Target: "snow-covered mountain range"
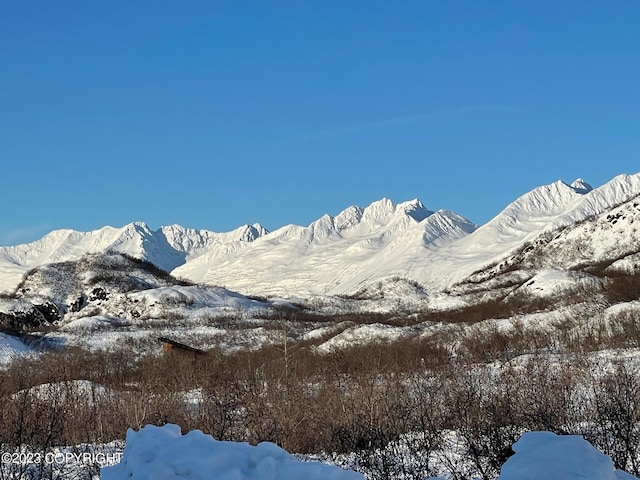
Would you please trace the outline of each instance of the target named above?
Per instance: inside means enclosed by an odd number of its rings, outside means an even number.
[[[165,270],[170,271],[206,251],[216,249],[233,251],[234,245],[253,241],[269,232],[261,225],[244,225],[230,232],[218,233],[206,230],[187,229],[178,225],[166,226],[153,232],[145,223],[135,222],[121,228],[105,227],[95,231],[83,232],[68,229],[53,231],[37,241],[12,247],[0,247],[0,291],[12,290],[19,282],[25,272],[32,268],[52,263],[77,260],[87,253],[100,253],[113,252],[127,254],[150,262]]]
[[[120,228],[105,227],[89,233],[66,230],[54,231],[34,243],[0,248],[0,291],[12,291],[28,269],[50,263],[80,259],[85,253],[120,252],[146,260],[177,276],[197,282],[223,286],[243,293],[273,296],[306,296],[318,294],[353,294],[366,287],[393,277],[402,277],[421,283],[429,292],[439,292],[468,279],[479,271],[498,272],[501,262],[513,261],[515,254],[528,246],[548,242],[550,232],[563,231],[633,201],[640,193],[640,174],[618,176],[595,190],[581,178],[570,184],[560,181],[534,189],[514,201],[489,222],[479,228],[461,215],[446,210],[430,211],[418,199],[397,204],[387,199],[378,200],[365,208],[351,206],[335,216],[325,215],[306,227],[291,225],[269,232],[259,224],[246,225],[227,233],[188,229],[175,225],[153,231],[143,223],[133,223]],[[591,248],[597,257],[616,255],[620,251],[631,252],[640,241],[640,236],[632,226],[622,236],[616,229],[593,236]],[[552,254],[557,258],[564,254],[560,247]],[[622,242],[628,247],[616,248]]]

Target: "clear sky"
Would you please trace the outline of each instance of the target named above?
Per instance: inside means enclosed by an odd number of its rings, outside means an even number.
[[[385,196],[399,202],[419,197],[429,209],[447,208],[483,224],[516,197],[537,186],[562,179],[568,182],[582,176],[596,187],[618,174],[640,172],[640,2],[636,0],[449,1],[301,0],[289,1],[31,1],[2,2],[0,13],[0,244],[27,243],[58,227],[87,230],[145,220],[152,228],[174,224],[225,232],[245,223],[260,222],[271,230],[289,223],[307,224],[326,213],[335,214],[351,204],[366,205]]]

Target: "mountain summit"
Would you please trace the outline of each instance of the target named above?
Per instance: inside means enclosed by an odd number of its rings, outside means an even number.
[[[593,190],[593,188],[589,183],[585,182],[582,178],[579,178],[572,182],[570,186],[577,192],[580,193],[587,193],[592,190]]]

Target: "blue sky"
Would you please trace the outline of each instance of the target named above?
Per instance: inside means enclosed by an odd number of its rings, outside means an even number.
[[[176,223],[223,232],[246,223],[261,222],[271,230],[289,223],[307,224],[325,213],[335,214],[351,204],[365,205],[384,196],[400,202],[418,197],[431,209],[447,208],[483,224],[516,197],[537,186],[561,179],[570,182],[580,176],[597,186],[618,174],[640,172],[640,1],[602,1],[334,1],[248,2],[172,1],[101,2],[83,1],[4,2],[0,7],[0,244],[27,243],[56,228],[92,229],[144,220],[153,228]]]

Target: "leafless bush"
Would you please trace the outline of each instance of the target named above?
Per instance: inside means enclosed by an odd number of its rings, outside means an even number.
[[[609,279],[609,283],[606,287],[605,292],[607,298],[610,303],[617,303],[630,301],[640,299],[640,275],[633,275],[623,274]]]
[[[604,452],[612,457],[615,466],[637,475],[640,474],[640,407],[637,402],[640,397],[640,371],[636,368],[629,367],[623,363],[617,363],[611,372],[594,382],[592,393],[595,413],[595,428],[588,436],[589,440]]]
[[[19,361],[0,373],[0,448],[10,448],[26,444],[38,449],[82,443],[105,442],[122,437],[128,427],[137,428],[149,423],[177,423],[186,430],[198,428],[220,439],[256,442],[272,440],[290,451],[302,453],[347,452],[358,458],[359,468],[371,478],[416,478],[445,473],[455,478],[466,478],[469,461],[477,475],[486,479],[495,478],[504,460],[511,454],[510,447],[522,431],[544,429],[564,434],[582,433],[615,459],[616,465],[637,472],[639,412],[635,404],[640,396],[639,373],[623,365],[595,379],[587,373],[594,368],[580,356],[559,358],[554,364],[547,353],[531,351],[535,333],[515,320],[508,330],[490,330],[488,335],[467,338],[456,356],[446,345],[452,338],[437,336],[382,345],[367,345],[320,356],[305,343],[293,343],[284,330],[281,341],[252,352],[226,353],[213,349],[206,355],[138,355],[131,346],[118,352],[91,353],[76,349]],[[434,456],[445,444],[445,431],[457,431],[467,455],[465,466],[450,459],[447,472],[437,471]],[[490,369],[483,362],[498,359]],[[524,351],[530,353],[525,358],[515,356]]]

